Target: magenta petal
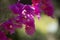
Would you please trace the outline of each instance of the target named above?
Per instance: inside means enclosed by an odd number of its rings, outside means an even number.
[[[33,35],[35,32],[35,28],[30,26],[26,26],[25,31],[28,35]]]
[[[39,3],[42,1],[40,0],[32,0],[33,5],[34,4]]]
[[[34,6],[35,10],[35,14],[38,18],[39,20],[40,18],[40,12],[41,14],[40,4],[38,4]]]
[[[17,28],[22,28],[22,24],[20,23],[16,23],[13,25]]]
[[[33,6],[35,7],[35,13],[36,15],[40,14],[41,11],[39,5],[38,7],[39,3],[38,5]]]
[[[35,27],[34,20],[32,19],[29,20],[31,21],[27,21],[26,24],[25,30],[27,34],[32,35],[35,33]]]
[[[19,9],[15,4],[10,6],[9,7],[9,8],[13,13],[18,14],[19,13]]]
[[[46,15],[53,17],[54,11],[54,7],[52,1],[53,0],[42,0],[42,4],[43,8],[42,9]]]
[[[28,12],[25,13],[29,14],[33,14],[33,10],[34,11],[31,7],[31,5],[25,5],[24,9]]]
[[[7,21],[2,24],[2,25],[4,29],[5,30],[11,33],[11,34],[15,32],[14,29],[15,31],[15,27],[13,26],[13,22],[10,20]]]
[[[0,40],[8,40],[5,33],[1,31],[0,32]]]
[[[17,4],[10,5],[9,8],[14,14],[18,14],[22,12],[22,9],[24,5],[20,3],[15,3]]]
[[[54,10],[53,6],[49,5],[46,6],[48,7],[44,9],[45,14],[47,14],[47,15],[52,17],[54,13]]]

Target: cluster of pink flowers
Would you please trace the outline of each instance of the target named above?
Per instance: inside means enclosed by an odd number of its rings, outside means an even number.
[[[9,10],[11,10],[13,14],[14,15],[16,15],[14,17],[9,19],[2,24],[1,27],[5,30],[2,32],[1,30],[0,32],[0,36],[1,34],[3,38],[0,38],[0,40],[3,40],[4,37],[4,40],[6,39],[7,40],[5,33],[3,33],[6,31],[10,33],[11,34],[13,34],[14,33],[16,28],[22,28],[22,25],[25,25],[25,32],[29,35],[33,35],[36,30],[35,29],[35,23],[34,18],[36,15],[39,20],[40,18],[40,14],[43,12],[49,16],[53,17],[54,8],[52,3],[51,0],[31,0],[32,2],[32,4],[30,5],[24,4],[19,2],[19,1],[16,3],[9,6]]]

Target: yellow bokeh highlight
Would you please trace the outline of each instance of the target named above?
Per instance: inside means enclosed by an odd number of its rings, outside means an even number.
[[[48,33],[47,32],[47,25],[52,22],[57,22],[56,18],[53,18],[46,15],[42,15],[39,21],[36,16],[35,19],[35,26],[37,27],[35,27],[37,31],[39,31],[43,33],[44,34]]]

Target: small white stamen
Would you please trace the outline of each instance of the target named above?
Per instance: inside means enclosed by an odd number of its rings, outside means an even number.
[[[29,17],[30,17],[29,13],[28,16]]]
[[[31,15],[32,18],[35,18],[33,17],[35,16]]]
[[[34,7],[30,7],[34,10],[36,9]]]
[[[12,25],[10,25],[10,28],[12,28]]]
[[[26,10],[23,10],[22,13],[24,16],[26,14]]]
[[[23,17],[28,18],[26,16]]]

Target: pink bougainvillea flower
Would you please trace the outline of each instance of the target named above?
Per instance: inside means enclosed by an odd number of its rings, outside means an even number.
[[[35,28],[31,26],[27,25],[26,24],[25,31],[28,35],[33,35],[34,31],[35,33]]]
[[[35,14],[38,18],[39,19],[40,19],[40,15],[41,11],[40,6],[39,4],[35,5],[34,4],[35,11],[34,9]]]
[[[23,4],[18,2],[15,4],[9,6],[9,8],[14,14],[18,14],[19,15],[15,16],[14,20],[16,20],[14,21],[18,23],[13,25],[15,25],[15,27],[20,26],[22,26],[22,24],[26,25],[25,30],[26,28],[26,33],[29,34],[33,35],[32,34],[34,33],[35,28],[34,24],[35,26],[34,21],[34,16],[37,16],[39,20],[40,16],[40,14],[42,11],[49,16],[52,16],[53,14],[53,10],[54,12],[53,7],[51,4],[51,1],[45,0],[32,0],[33,7],[32,5]],[[31,30],[29,30],[30,28]],[[29,32],[31,31],[31,33]],[[19,26],[19,24],[20,24],[20,25]],[[32,29],[33,29],[34,30],[32,30]]]
[[[49,16],[53,16],[54,8],[50,0],[32,0],[32,4],[31,5],[27,4],[29,5],[25,4],[23,4],[18,2],[9,6],[9,8],[15,16],[11,19],[8,20],[2,24],[2,25],[4,29],[5,30],[11,33],[11,34],[14,33],[16,28],[22,28],[22,24],[26,25],[25,26],[25,32],[30,35],[33,35],[35,31],[35,24],[34,17],[37,16],[38,18],[39,19],[40,19],[40,15],[42,11],[43,12]]]
[[[26,25],[25,30],[27,34],[32,35],[33,35],[33,34],[35,31],[35,26],[33,16],[32,18],[31,16],[31,14],[28,18],[26,23],[25,22]],[[30,20],[29,17],[31,17]]]
[[[42,10],[42,12],[43,12],[47,15],[53,17],[54,11],[54,7],[52,1],[53,0],[32,0],[33,5],[36,6],[36,4],[41,5],[37,8],[41,8],[40,10]],[[35,6],[35,8],[36,8],[36,7]],[[37,10],[38,10],[39,9],[37,9]]]
[[[53,0],[42,0],[42,6],[41,4],[42,8],[42,9],[46,15],[53,17],[54,11],[54,7],[52,1]]]
[[[15,5],[14,8],[12,4],[9,8],[10,8],[10,9],[14,14],[17,13],[18,15],[14,17],[15,22],[17,22],[17,24],[15,25],[14,23],[15,27],[16,27],[16,26],[21,26],[22,24],[27,25],[30,27],[31,27],[31,29],[34,29],[32,30],[31,30],[31,33],[26,32],[27,34],[31,34],[32,35],[35,31],[34,30],[35,30],[35,26],[34,27],[33,24],[36,25],[34,23],[34,17],[35,13],[34,10],[31,5],[26,5],[19,3],[18,3],[13,5]],[[29,31],[27,27],[25,28],[27,28],[26,31]],[[17,8],[16,9],[16,7],[17,7]],[[20,22],[20,25],[19,24]],[[30,24],[31,24],[31,25],[30,26]],[[33,31],[34,31],[34,32],[32,32]]]
[[[22,26],[22,24],[21,23],[17,23],[15,19],[14,21],[14,17],[13,19],[10,19],[4,22],[1,26],[3,26],[4,30],[5,30],[11,34],[13,34],[14,33],[16,28],[21,28]]]
[[[46,4],[45,3],[46,7],[44,8],[43,9],[44,13],[49,16],[53,17],[54,9],[52,5]]]
[[[4,29],[5,30],[11,33],[11,34],[14,33],[15,27],[14,28],[12,20],[7,20],[7,21],[2,24],[2,25]]]

